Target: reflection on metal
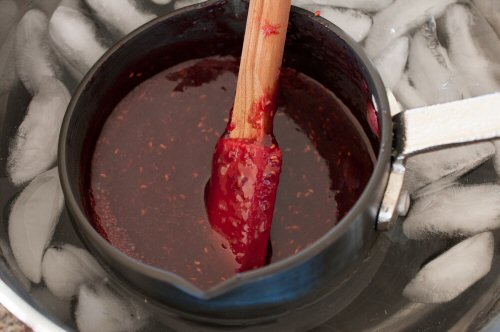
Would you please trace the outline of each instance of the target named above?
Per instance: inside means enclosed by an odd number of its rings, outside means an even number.
[[[405,170],[404,159],[398,159],[393,163],[388,183],[379,212],[376,227],[377,231],[388,231],[394,224],[398,216],[397,208],[399,204],[399,200],[403,189]]]
[[[54,322],[41,311],[30,301],[26,301],[26,295],[19,294],[15,288],[4,282],[5,278],[2,271],[0,271],[0,302],[20,320],[30,326],[33,330],[41,332],[67,332],[67,330]],[[6,270],[3,267],[1,270]]]
[[[392,227],[400,215],[405,215],[409,207],[407,202],[401,201],[404,183],[405,167],[405,161],[407,157],[447,146],[482,141],[500,137],[500,113],[495,105],[500,105],[500,93],[492,94],[464,100],[409,110],[394,115],[393,120],[395,133],[394,152],[395,156],[386,190],[377,219],[376,229],[380,231],[387,231]]]
[[[470,305],[469,311],[448,330],[448,332],[454,332],[471,331],[475,330],[474,325],[478,323],[476,320],[478,317],[491,315],[493,318],[496,314],[496,319],[494,319],[485,327],[481,331],[488,332],[496,332],[500,331],[500,317],[499,312],[500,308],[500,304],[497,297],[491,295],[500,292],[500,276],[498,276],[491,286],[485,291],[483,295],[478,298],[474,303]]]
[[[403,190],[400,196],[400,198],[397,209],[399,216],[404,217],[408,214],[409,209],[410,205],[410,195],[408,191],[407,190]]]
[[[380,324],[371,327],[363,332],[374,331],[394,331],[401,327],[401,321],[406,321],[404,322],[411,323],[416,322],[424,317],[430,312],[438,305],[434,304],[413,303],[408,303]]]

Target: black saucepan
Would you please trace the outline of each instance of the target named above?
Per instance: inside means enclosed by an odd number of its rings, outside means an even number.
[[[127,93],[144,80],[167,68],[187,60],[216,55],[240,56],[248,4],[240,0],[217,0],[186,8],[157,19],[136,30],[111,48],[95,65],[82,81],[71,102],[62,127],[59,151],[59,169],[66,202],[76,229],[90,250],[111,273],[153,299],[191,317],[204,320],[232,320],[256,322],[314,302],[351,278],[359,265],[369,254],[378,237],[375,230],[378,219],[380,229],[386,229],[396,217],[396,206],[401,192],[405,156],[425,150],[435,145],[451,144],[472,139],[486,139],[499,133],[497,129],[479,137],[471,133],[457,138],[442,137],[438,139],[425,142],[417,135],[420,129],[426,127],[425,119],[417,119],[427,111],[405,112],[394,120],[397,125],[397,138],[393,145],[393,126],[385,88],[378,74],[360,46],[334,25],[323,19],[298,8],[292,8],[284,63],[314,78],[332,91],[350,108],[369,138],[376,153],[377,160],[371,177],[361,197],[339,224],[312,245],[295,255],[260,269],[240,274],[203,292],[188,281],[173,273],[144,264],[122,253],[109,244],[92,226],[85,211],[82,180],[88,166],[94,142],[104,122],[114,107]],[[346,306],[357,293],[355,288],[350,291],[350,296],[341,296],[332,302],[330,310],[337,311]],[[369,106],[377,112],[380,135],[373,134],[367,113]],[[142,72],[144,76],[128,78],[129,71]],[[416,119],[416,127],[409,131],[407,121]],[[472,126],[465,126],[463,130],[473,130]]]

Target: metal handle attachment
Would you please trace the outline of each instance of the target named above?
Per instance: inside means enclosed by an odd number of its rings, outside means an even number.
[[[405,163],[407,157],[432,150],[448,146],[488,140],[500,137],[500,93],[493,94],[442,104],[409,110],[399,113],[393,117],[394,127],[394,158],[388,183],[377,218],[376,230],[385,231],[391,228],[399,216],[397,209],[404,183]]]

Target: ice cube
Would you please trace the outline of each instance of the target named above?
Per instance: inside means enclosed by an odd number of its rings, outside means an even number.
[[[174,3],[174,9],[179,9],[188,6],[204,2],[207,0],[176,0]]]
[[[419,91],[417,91],[410,81],[407,73],[403,73],[403,74],[400,80],[396,85],[393,90],[394,94],[399,102],[400,102],[405,109],[411,109],[420,107],[427,106],[427,104],[422,96]]]
[[[420,29],[416,32],[411,41],[410,53],[408,64],[408,74],[415,87],[425,99],[426,103],[430,105],[458,100],[462,98],[463,93],[461,83],[459,79],[453,70],[446,50],[440,43],[438,39],[435,20],[431,19]]]
[[[388,98],[391,115],[392,116],[393,116],[403,111],[403,109],[402,105],[398,102],[393,93],[390,89],[386,89],[387,94]]]
[[[142,25],[157,17],[155,14],[144,12],[135,7],[135,2],[130,0],[114,1],[90,0],[84,0],[97,15],[100,20],[112,31],[118,31],[121,35],[125,35]]]
[[[488,60],[496,64],[500,63],[499,57],[500,55],[500,37],[492,26],[477,8],[471,5],[465,4],[462,6],[469,11],[472,18],[469,24],[471,36],[477,46],[484,54]],[[496,11],[493,7],[491,11]],[[497,6],[497,12],[499,7]]]
[[[303,5],[302,7],[310,11],[315,12],[319,10],[321,16],[333,23],[343,30],[357,42],[362,41],[368,33],[372,24],[372,19],[367,15],[359,11],[350,9],[341,9],[328,6],[308,5]]]
[[[68,69],[77,80],[80,80],[99,58],[104,54],[107,49],[98,37],[96,28],[93,22],[77,8],[73,8],[71,3],[63,2],[55,11],[49,23],[49,36],[57,54]]]
[[[48,18],[41,10],[33,9],[25,13],[25,14],[18,24],[16,36],[16,67],[18,75],[25,86],[32,94],[36,93],[47,77],[56,77],[58,68],[51,53],[48,37]]]
[[[470,26],[470,30],[472,38],[476,44],[477,48],[481,50],[485,57],[492,65],[492,72],[494,73],[497,83],[500,79],[500,38],[492,27],[476,8],[471,6],[464,6],[469,9],[473,19],[472,23]]]
[[[494,159],[494,166],[497,173],[500,177],[500,140],[497,140],[493,141],[496,151]]]
[[[444,190],[454,186],[458,185],[457,179],[451,177],[444,177],[440,179],[430,183],[411,193],[410,197],[414,200],[416,200],[428,195],[433,195]],[[409,178],[412,176],[408,176]]]
[[[429,184],[444,178],[455,180],[480,165],[484,162],[493,157],[495,153],[495,147],[489,142],[480,142],[482,143],[468,144],[424,153],[408,158],[406,166],[407,170],[407,175],[406,188],[411,193]]]
[[[10,213],[8,229],[9,239],[13,254],[20,268],[28,279],[35,283],[41,282],[41,266],[43,253],[50,242],[59,219],[64,203],[63,195],[59,180],[57,167],[50,170],[38,176],[27,186],[23,190],[13,205]]]
[[[0,47],[4,42],[11,29],[16,23],[18,20],[20,15],[18,6],[16,2],[12,0],[0,0]]]
[[[0,81],[0,95],[10,90],[14,85],[17,81],[17,75],[15,69],[15,51],[16,29],[14,26],[10,30],[2,44],[0,46],[0,77],[2,78]]]
[[[500,90],[500,86],[498,79],[500,76],[500,63],[495,62],[488,58],[485,50],[478,47],[479,40],[487,38],[488,34],[480,37],[473,30],[479,19],[468,8],[463,5],[452,5],[443,17],[442,22],[448,41],[449,57],[461,78],[465,83],[464,97],[472,97],[490,93]],[[493,41],[488,42],[488,48],[500,48],[500,41],[490,30],[489,37]],[[498,56],[500,56],[500,50]]]
[[[403,295],[414,302],[427,303],[441,303],[451,301],[483,277],[490,271],[494,252],[494,238],[492,233],[486,232],[465,240],[456,245],[429,263],[425,265],[403,290]]]
[[[70,100],[70,94],[64,85],[58,80],[54,78],[44,76],[42,79],[43,83],[40,87],[39,91],[34,97],[29,105],[26,117],[18,128],[16,135],[10,147],[7,165],[7,172],[12,183],[16,185],[20,185],[32,179],[39,174],[47,170],[55,163],[57,155],[57,150],[60,128],[67,106]]]
[[[65,300],[55,297],[47,288],[43,287],[37,287],[30,292],[31,296],[36,303],[55,317],[64,323],[69,325],[72,324],[71,311],[72,305],[70,300]]]
[[[143,310],[132,302],[120,295],[107,284],[103,282],[95,284],[89,284],[83,285],[80,289],[78,297],[78,302],[75,315],[78,328],[80,332],[94,332],[96,331],[105,332],[139,331],[146,323],[147,319]]]
[[[447,6],[458,0],[422,0],[418,1],[410,0],[395,0],[391,5],[379,12],[374,17],[374,21],[373,26],[365,42],[365,48],[368,54],[373,58],[379,55],[385,48],[391,44],[393,40],[405,34],[412,29],[421,25],[431,17],[438,17],[443,14]]]
[[[469,236],[500,227],[500,186],[495,184],[482,184],[484,185],[462,186],[457,185],[443,190],[432,195],[423,196],[414,203],[403,225],[403,230],[406,236],[411,239],[425,239],[434,236],[450,237],[461,236]]]
[[[165,5],[170,3],[172,1],[170,0],[149,0],[155,4],[160,5]]]
[[[473,0],[473,2],[480,12],[486,19],[491,25],[494,29],[500,38],[500,2],[497,0]]]
[[[378,11],[386,7],[391,4],[395,0],[311,0],[318,4],[328,5],[336,7],[340,7],[358,9],[370,12]]]
[[[394,89],[398,83],[400,81],[408,59],[409,41],[408,37],[402,37],[397,39],[382,52],[374,60],[375,65],[379,72],[384,82],[385,88]]]
[[[85,250],[69,244],[65,244],[61,246],[54,246],[46,250],[42,263],[42,273],[43,279],[49,290],[56,296],[63,299],[68,299],[77,294],[80,286],[87,282],[103,280],[107,275],[94,258]]]

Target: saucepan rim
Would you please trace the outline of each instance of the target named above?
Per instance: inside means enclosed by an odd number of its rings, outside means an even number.
[[[73,95],[64,118],[59,139],[58,156],[59,173],[66,204],[72,216],[72,221],[79,232],[83,231],[88,240],[107,250],[119,264],[140,274],[159,281],[170,284],[191,295],[204,300],[212,299],[243,285],[264,277],[292,268],[317,255],[328,247],[345,233],[358,217],[368,209],[372,209],[374,229],[379,205],[375,208],[371,207],[373,201],[380,201],[374,198],[380,190],[381,181],[385,189],[390,164],[392,148],[392,123],[386,90],[379,74],[371,61],[364,52],[361,46],[334,24],[303,9],[293,6],[292,10],[294,14],[303,15],[315,20],[342,39],[354,53],[358,60],[363,66],[364,76],[368,83],[368,89],[372,93],[374,108],[377,112],[381,130],[380,135],[380,145],[375,165],[371,176],[363,192],[355,204],[339,223],[311,245],[300,252],[282,260],[258,269],[236,275],[223,282],[218,284],[207,290],[202,290],[179,275],[141,262],[128,256],[114,247],[99,234],[91,224],[76,198],[73,192],[71,184],[74,180],[70,179],[67,169],[68,165],[66,158],[68,150],[67,138],[70,131],[70,123],[81,96],[92,82],[94,77],[99,74],[101,68],[117,50],[121,48],[130,41],[156,25],[177,16],[193,10],[226,4],[235,0],[211,0],[203,3],[183,8],[157,18],[135,30],[114,45],[98,60],[81,81],[76,91]]]

